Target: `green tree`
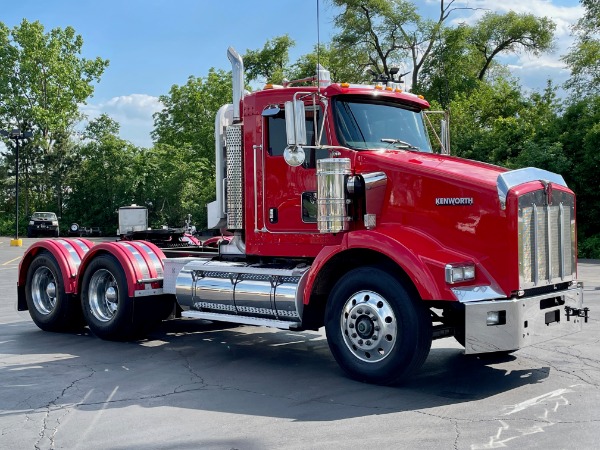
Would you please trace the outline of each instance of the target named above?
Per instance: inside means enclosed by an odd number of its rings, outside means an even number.
[[[504,54],[517,54],[523,52],[537,55],[552,48],[553,33],[555,26],[553,22],[546,18],[540,18],[530,14],[518,14],[511,12],[505,14],[487,13],[472,26],[462,24],[453,28],[440,29],[440,38],[436,43],[429,58],[423,66],[419,85],[426,96],[437,101],[445,108],[452,99],[459,93],[467,94],[477,87],[488,75],[493,80],[499,78],[506,78],[510,76],[505,67],[497,63],[498,56]]]
[[[600,94],[600,0],[580,0],[585,9],[585,13],[573,29],[576,39],[575,45],[571,49],[569,53],[563,57],[563,61],[566,62],[571,70],[571,76],[567,83],[567,87],[572,89],[579,95],[596,95]]]
[[[600,193],[597,188],[597,181],[600,170],[600,154],[598,150],[600,146],[600,96],[590,96],[568,105],[559,123],[560,129],[560,139],[563,145],[565,153],[572,165],[572,170],[564,175],[570,186],[576,193],[577,199],[578,231],[584,236],[589,238],[600,235]],[[600,247],[598,252],[595,257],[600,257]]]
[[[156,143],[168,145],[175,147],[188,147],[190,154],[190,160],[194,158],[205,158],[214,165],[214,124],[215,114],[222,105],[232,101],[232,89],[231,74],[211,68],[207,76],[198,78],[193,76],[189,77],[187,82],[184,86],[173,85],[168,95],[159,96],[164,106],[163,110],[154,114],[154,128],[152,136]]]
[[[22,168],[25,173],[25,202],[29,201],[29,192],[33,194],[31,201],[34,207],[47,207],[59,201],[61,187],[52,183],[58,179],[55,173],[61,169],[53,164],[62,164],[63,158],[53,153],[62,151],[56,149],[55,144],[65,136],[80,117],[79,106],[92,95],[94,88],[93,83],[98,81],[109,62],[100,58],[88,59],[81,57],[83,40],[72,27],[56,28],[46,33],[41,22],[29,22],[24,19],[19,26],[10,29],[0,22],[0,125],[34,132],[34,138],[21,149]],[[10,143],[6,162],[12,163],[13,149]]]
[[[332,0],[335,5],[343,8],[343,12],[335,18],[335,24],[341,30],[334,38],[334,42],[341,52],[351,52],[364,68],[369,68],[377,73],[389,77],[391,67],[402,65],[404,60],[409,59],[413,90],[418,89],[420,70],[429,57],[435,43],[439,38],[441,29],[452,12],[458,9],[472,9],[454,7],[455,0],[439,0],[439,14],[434,20],[426,19],[420,16],[414,3],[406,0]]]
[[[484,63],[479,72],[478,77],[482,81],[493,61],[500,53],[517,53],[524,52],[537,56],[541,53],[552,49],[553,41],[553,35],[556,25],[549,19],[544,17],[540,18],[532,14],[518,14],[514,12],[503,14],[488,12],[477,23],[470,37],[471,44],[482,55]]]
[[[267,41],[261,50],[247,50],[243,57],[246,76],[249,82],[257,80],[267,83],[282,84],[283,80],[287,77],[287,70],[289,62],[289,49],[296,44],[287,34]]]
[[[468,94],[479,86],[478,73],[483,64],[481,55],[473,49],[468,41],[473,31],[472,27],[462,23],[458,27],[440,29],[440,38],[431,52],[431,56],[422,67],[419,85],[424,96],[431,101],[436,101],[445,110],[448,106],[449,102],[461,93]]]
[[[565,174],[570,173],[571,163],[564,152],[559,123],[561,104],[556,95],[556,88],[550,84],[542,93],[535,92],[526,97],[515,80],[497,79],[490,83],[480,82],[478,87],[468,94],[460,93],[450,104],[453,154],[514,169],[527,166],[534,166]]]
[[[318,55],[316,45],[313,52],[301,56],[290,68],[290,79],[301,79],[311,77],[316,75],[316,68],[318,64],[330,71],[332,82],[339,82],[359,83],[369,81],[369,77],[365,74],[364,70],[365,64],[361,64],[354,54],[337,50],[332,43],[320,45]]]
[[[67,222],[72,221],[84,226],[99,226],[106,230],[114,231],[117,226],[117,211],[119,207],[130,204],[136,199],[139,182],[137,177],[139,160],[141,150],[117,136],[119,125],[107,116],[102,116],[90,122],[85,131],[87,140],[80,144],[76,160],[77,170],[72,171],[68,179],[69,190],[65,195],[65,218]]]
[[[185,86],[172,86],[169,95],[161,96],[160,100],[165,105],[164,109],[154,115],[154,128],[152,135],[155,141],[155,148],[145,154],[148,160],[142,168],[144,184],[149,190],[149,197],[154,206],[156,214],[153,220],[169,220],[170,224],[182,222],[185,215],[190,214],[204,227],[206,219],[206,204],[215,198],[215,173],[214,160],[215,156],[214,127],[216,113],[221,106],[232,102],[232,89],[231,74],[220,70],[210,69],[206,78],[189,77]],[[168,192],[162,198],[159,194],[161,188]],[[154,181],[147,177],[156,177]]]

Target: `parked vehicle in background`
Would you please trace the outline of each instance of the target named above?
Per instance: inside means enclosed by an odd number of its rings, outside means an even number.
[[[57,237],[59,236],[59,225],[58,218],[54,212],[34,212],[30,219],[27,230],[27,237],[35,237],[41,235],[47,235]]]

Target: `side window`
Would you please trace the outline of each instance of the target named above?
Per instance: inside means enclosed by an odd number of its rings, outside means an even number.
[[[272,156],[282,156],[287,144],[285,115],[283,110],[276,115],[267,118],[268,139],[268,153]]]
[[[266,122],[268,138],[268,153],[272,156],[282,156],[287,145],[285,116],[284,109],[277,114],[266,118]],[[307,142],[310,147],[316,145],[316,139],[322,125],[322,115],[320,109],[317,112],[317,128],[315,130],[314,111],[307,109],[305,121],[306,119]],[[320,144],[327,144],[327,139],[324,132]],[[315,149],[307,149],[308,152],[314,155]],[[316,151],[319,153],[317,159],[325,156],[319,156],[324,151]]]

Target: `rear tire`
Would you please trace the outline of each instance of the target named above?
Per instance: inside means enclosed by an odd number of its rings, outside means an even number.
[[[350,271],[337,282],[330,294],[325,313],[325,323],[327,338],[331,352],[338,363],[349,376],[359,381],[386,385],[395,384],[405,379],[423,364],[430,350],[432,337],[432,328],[430,312],[396,277],[378,267],[362,267]]]
[[[81,298],[83,314],[88,325],[93,334],[100,338],[108,340],[127,340],[136,337],[140,334],[143,324],[134,314],[134,299],[128,295],[128,287],[124,271],[117,260],[111,255],[100,255],[91,261],[83,276]]]
[[[29,312],[35,324],[44,331],[59,332],[72,330],[82,327],[83,319],[79,304],[73,296],[66,294],[61,272],[54,256],[47,252],[41,252],[33,260],[27,272],[26,285],[26,300]]]

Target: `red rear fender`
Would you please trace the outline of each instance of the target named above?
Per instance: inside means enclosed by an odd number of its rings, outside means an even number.
[[[19,266],[18,280],[17,285],[24,286],[26,282],[27,272],[31,263],[38,254],[44,251],[51,253],[56,260],[60,269],[64,284],[66,293],[69,294],[76,292],[76,280],[82,260],[87,253],[95,244],[87,239],[75,238],[77,239],[56,239],[37,241],[27,249]]]
[[[124,271],[128,287],[128,295],[131,297],[135,296],[136,292],[152,289],[159,289],[162,285],[162,279],[164,275],[164,268],[163,259],[165,259],[164,253],[155,245],[146,241],[119,241],[115,242],[106,242],[98,244],[87,253],[81,264],[77,283],[78,293],[81,289],[81,284],[83,276],[87,267],[94,258],[102,254],[109,254],[116,258]]]

